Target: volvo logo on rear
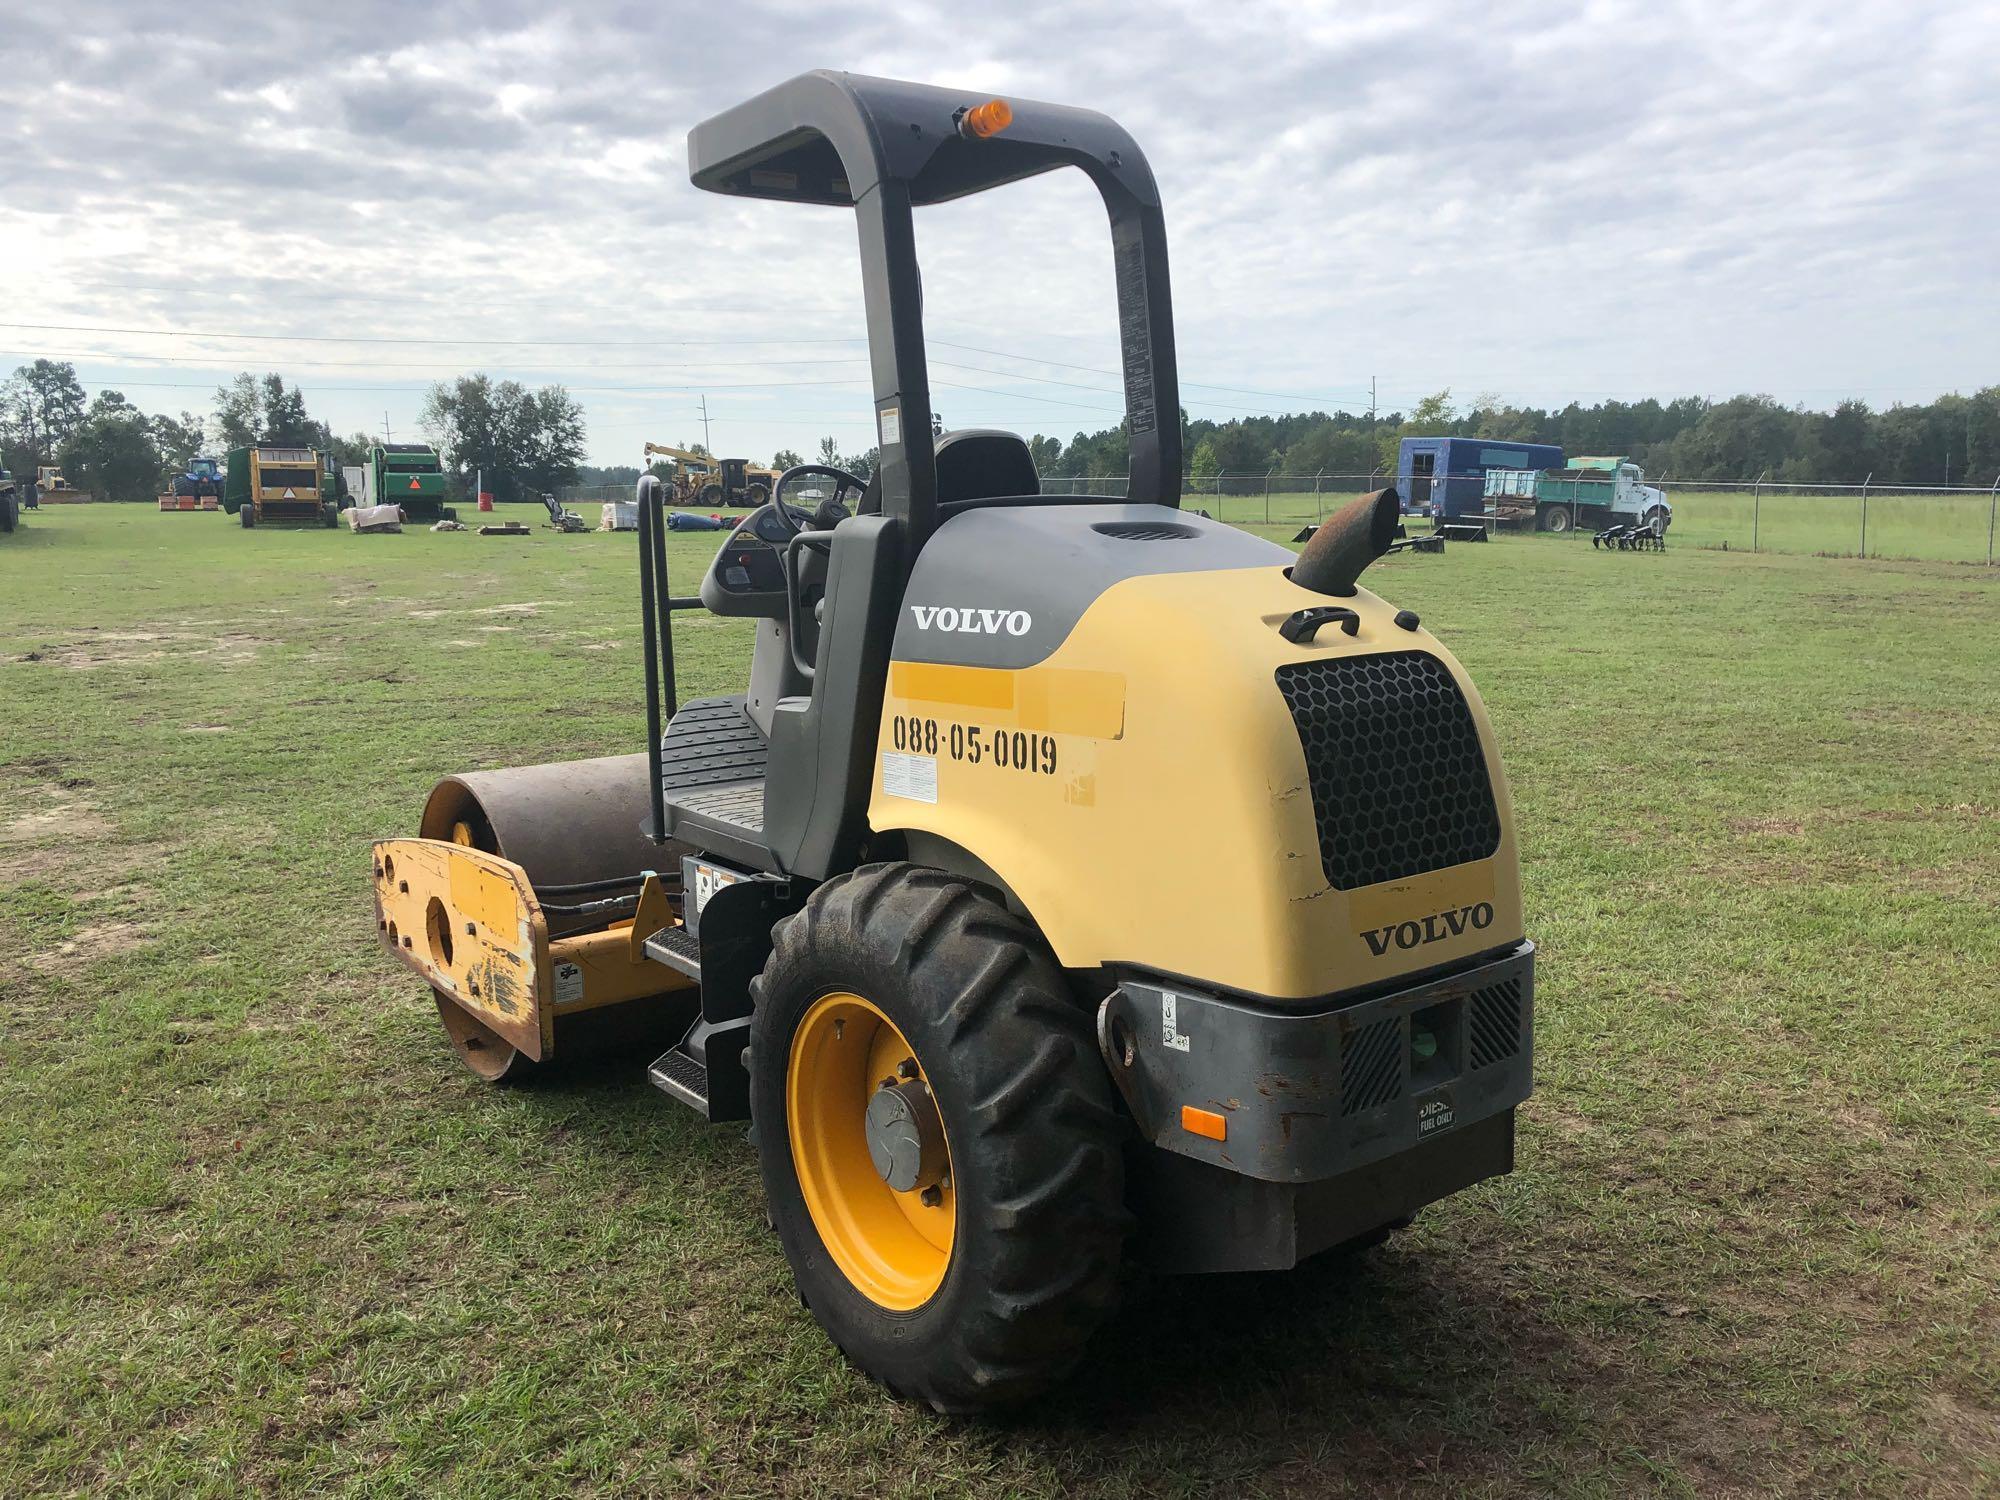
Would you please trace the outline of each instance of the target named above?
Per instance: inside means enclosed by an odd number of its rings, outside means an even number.
[[[1452,910],[1428,915],[1420,920],[1410,920],[1362,931],[1361,935],[1375,956],[1384,956],[1392,945],[1405,950],[1461,935],[1469,929],[1484,930],[1495,920],[1492,903],[1481,902]]]
[[[1025,636],[1033,625],[1029,612],[1021,610],[925,605],[910,605],[918,629],[955,633]]]

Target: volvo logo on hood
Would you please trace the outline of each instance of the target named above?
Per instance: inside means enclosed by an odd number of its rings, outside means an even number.
[[[908,606],[919,630],[964,634],[1025,636],[1032,627],[1032,618],[1026,610],[923,605]]]
[[[1492,903],[1482,902],[1428,915],[1419,920],[1409,920],[1359,932],[1373,953],[1377,957],[1386,955],[1391,945],[1404,950],[1460,936],[1469,929],[1483,930],[1492,924],[1495,915]]]

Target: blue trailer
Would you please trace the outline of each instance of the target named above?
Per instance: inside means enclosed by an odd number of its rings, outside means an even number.
[[[1489,469],[1562,469],[1565,456],[1560,446],[1457,437],[1414,437],[1401,440],[1396,481],[1407,512],[1433,515],[1437,520],[1479,519],[1485,514],[1485,475]]]

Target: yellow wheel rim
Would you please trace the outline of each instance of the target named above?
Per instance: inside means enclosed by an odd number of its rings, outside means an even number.
[[[812,1003],[793,1036],[786,1077],[787,1123],[794,1165],[805,1203],[826,1250],[852,1285],[876,1304],[892,1310],[916,1309],[936,1293],[949,1267],[955,1232],[955,1199],[946,1140],[945,1176],[930,1192],[893,1190],[877,1170],[868,1145],[865,1120],[871,1096],[887,1080],[928,1080],[903,1034],[876,1005],[853,993],[835,992]]]

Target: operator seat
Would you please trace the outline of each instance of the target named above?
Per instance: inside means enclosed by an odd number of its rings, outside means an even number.
[[[1039,477],[1027,442],[1017,434],[1001,430],[968,429],[949,432],[935,442],[937,499],[941,506],[978,499],[1039,495]]]
[[[962,429],[940,436],[934,446],[938,501],[941,506],[981,499],[1040,495],[1039,477],[1027,441],[1009,431],[988,429]],[[870,481],[857,505],[858,514],[872,514],[880,512],[881,488],[879,474]]]

